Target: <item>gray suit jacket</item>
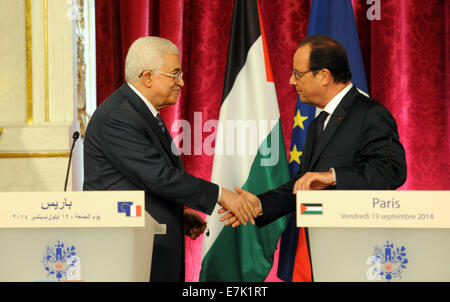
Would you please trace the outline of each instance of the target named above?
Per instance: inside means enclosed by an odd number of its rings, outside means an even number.
[[[156,119],[136,93],[125,83],[103,102],[94,113],[88,125],[84,142],[84,190],[144,190],[146,201],[145,208],[159,223],[167,225],[167,234],[155,236],[152,265],[151,281],[184,281],[184,252],[183,211],[184,205],[211,215],[217,201],[219,186],[185,173],[181,158],[171,151],[171,136],[163,133]]]

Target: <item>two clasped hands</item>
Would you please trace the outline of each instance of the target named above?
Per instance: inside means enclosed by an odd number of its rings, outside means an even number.
[[[262,214],[262,210],[261,203],[258,197],[255,195],[238,187],[234,187],[240,200],[236,201],[236,205],[233,209],[227,206],[229,204],[218,202],[222,207],[218,213],[221,214],[227,213],[220,218],[220,221],[225,223],[226,226],[230,225],[234,228],[242,224],[246,225],[249,220],[252,224],[256,224],[254,220],[257,216]],[[307,172],[295,182],[292,193],[296,194],[297,191],[306,190],[321,190],[335,183],[335,178],[331,171],[325,172]],[[234,194],[232,191],[226,190],[228,194]]]
[[[255,218],[262,213],[262,207],[259,198],[255,195],[238,187],[235,187],[236,193],[222,187],[222,194],[218,204],[222,207],[218,213],[224,215],[219,220],[227,225],[230,225],[234,228],[242,224],[245,225],[249,222],[255,225]],[[331,172],[307,172],[295,182],[292,193],[294,194],[298,191],[303,190],[321,190],[335,183],[335,178]],[[206,230],[206,223],[195,210],[188,209],[184,209],[184,233],[192,239],[196,239]]]

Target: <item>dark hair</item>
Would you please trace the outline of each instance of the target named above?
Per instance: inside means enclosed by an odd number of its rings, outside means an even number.
[[[336,83],[346,83],[351,80],[352,76],[349,65],[347,53],[344,47],[340,43],[328,36],[322,35],[313,35],[306,38],[299,43],[299,48],[306,45],[310,45],[311,47],[309,67],[309,70],[312,70],[314,75],[322,69],[327,68],[331,73]]]

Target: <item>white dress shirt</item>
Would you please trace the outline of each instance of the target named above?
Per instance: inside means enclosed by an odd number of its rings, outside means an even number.
[[[328,104],[324,107],[323,111],[327,112],[329,114],[328,115],[324,123],[324,131],[326,127],[331,116],[334,112],[338,105],[339,105],[343,98],[353,86],[353,85],[354,84],[350,83],[334,97],[332,98]],[[318,114],[322,111],[320,111],[316,113]]]
[[[153,105],[142,95],[138,89],[131,84],[127,82],[127,83],[132,90],[137,94],[146,105],[149,109],[155,118],[156,118],[157,114],[159,114],[159,111],[155,109]]]

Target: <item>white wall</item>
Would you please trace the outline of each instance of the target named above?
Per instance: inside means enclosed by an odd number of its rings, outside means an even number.
[[[79,3],[65,0],[0,0],[0,128],[4,129],[0,136],[0,191],[63,191],[73,130],[79,127],[77,119],[78,88],[77,71],[78,67],[76,37],[76,21],[70,13]],[[95,48],[88,46],[96,42],[94,34],[93,41],[86,38],[88,59],[86,63],[88,71],[94,73],[86,78],[95,78]],[[88,91],[89,101],[95,102],[95,82],[82,86]],[[82,148],[76,147],[77,159],[74,159],[79,171]],[[93,11],[91,11],[89,25],[95,20]],[[86,0],[86,6],[93,7],[95,2]],[[80,180],[73,180],[78,188]],[[69,181],[69,191],[73,182]],[[95,32],[92,26],[88,28]]]

